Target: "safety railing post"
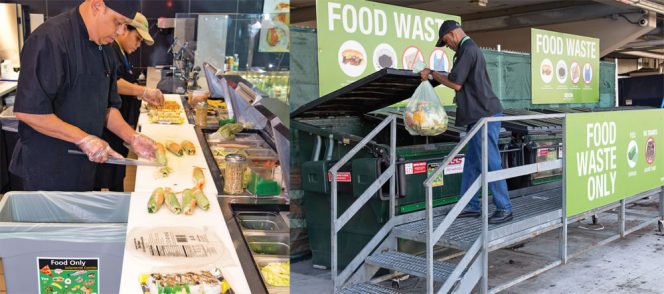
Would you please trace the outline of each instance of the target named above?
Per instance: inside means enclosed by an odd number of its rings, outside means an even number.
[[[396,213],[396,201],[395,197],[396,191],[396,177],[397,173],[396,168],[396,133],[397,121],[395,116],[392,116],[391,126],[390,133],[390,166],[394,168],[395,172],[390,179],[389,190],[390,195],[389,205],[390,206],[389,211],[389,219],[394,218]]]
[[[330,172],[331,174],[331,192],[332,196],[331,207],[331,231],[330,229],[331,237],[331,275],[333,286],[333,291],[336,292],[339,286],[337,282],[338,275],[337,254],[337,200],[338,202],[337,195],[337,172],[338,171],[334,170]]]
[[[562,204],[561,217],[562,223],[560,241],[560,256],[562,264],[566,264],[568,259],[567,253],[568,233],[568,220],[566,212],[567,201],[566,200],[566,195],[567,191],[566,186],[566,179],[567,175],[566,166],[566,158],[567,154],[566,145],[566,134],[565,130],[566,126],[566,115],[563,119],[563,124],[562,128],[563,134],[563,144],[562,148],[563,152],[562,161]]]
[[[432,239],[433,231],[433,214],[432,189],[432,185],[428,183],[425,184],[426,210],[426,221],[427,225],[426,236],[426,252],[427,274],[426,283],[427,281],[427,293],[434,293],[433,268],[433,254],[434,240]]]
[[[481,253],[482,263],[482,276],[480,280],[480,293],[484,294],[488,293],[488,240],[488,204],[489,206],[488,197],[488,131],[489,125],[485,120],[482,130],[482,144],[481,148],[482,156],[482,171],[481,175],[482,179],[482,245]]]

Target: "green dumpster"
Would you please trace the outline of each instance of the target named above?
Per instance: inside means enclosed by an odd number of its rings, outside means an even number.
[[[292,162],[300,166],[292,168],[299,171],[310,246],[312,250],[314,266],[330,267],[330,255],[331,191],[328,170],[383,120],[396,110],[374,112],[411,96],[421,81],[418,75],[406,70],[384,69],[330,94],[302,106],[291,114],[292,138]],[[428,176],[446,157],[458,143],[461,132],[453,127],[444,135],[433,137],[410,136],[404,127],[400,118],[397,127],[397,213],[402,214],[424,209],[425,196],[423,182]],[[387,127],[340,169],[337,176],[338,186],[338,217],[342,214],[389,165],[390,143],[390,133]],[[369,201],[340,231],[338,237],[338,259],[339,271],[346,266],[387,221],[389,208],[389,187],[386,183]],[[433,189],[434,205],[443,205],[456,202],[459,195],[463,154],[459,154],[455,171],[451,170]],[[507,136],[501,139],[501,144],[507,146],[511,139]]]

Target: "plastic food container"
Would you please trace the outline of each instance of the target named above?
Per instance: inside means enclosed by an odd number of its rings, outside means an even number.
[[[278,162],[278,158],[276,154],[273,150],[265,148],[248,148],[244,150],[253,170],[253,167],[260,169],[260,168],[267,169],[274,169]]]

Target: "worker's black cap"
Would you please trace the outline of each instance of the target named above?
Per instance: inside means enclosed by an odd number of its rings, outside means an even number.
[[[439,29],[439,38],[436,44],[436,47],[441,47],[445,46],[445,42],[444,42],[442,37],[453,30],[461,27],[459,23],[453,20],[445,20],[441,25]]]
[[[120,14],[130,19],[132,19],[137,11],[135,10],[137,9],[132,8],[132,5],[127,5],[127,1],[111,0],[107,0],[103,2],[107,7]]]

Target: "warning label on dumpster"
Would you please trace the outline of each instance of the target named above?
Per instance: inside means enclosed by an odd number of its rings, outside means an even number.
[[[351,182],[351,172],[338,172],[337,175],[337,182]],[[328,173],[328,182],[331,182],[332,180],[332,174],[330,173]]]
[[[69,293],[76,294],[95,294],[100,293],[99,280],[99,258],[69,258],[37,257],[37,265],[39,281],[39,294]]]
[[[452,159],[447,167],[445,167],[444,173],[445,175],[458,174],[463,172],[464,165],[465,161],[465,157],[454,157],[456,158]]]
[[[440,165],[440,163],[429,163],[427,167],[427,177],[431,176]],[[436,187],[445,185],[444,184],[444,176],[445,175],[441,174],[432,182],[432,187]]]

